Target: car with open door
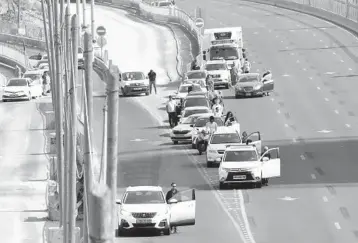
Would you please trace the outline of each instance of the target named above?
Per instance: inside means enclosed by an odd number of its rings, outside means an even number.
[[[272,79],[273,78],[267,77],[261,78],[259,73],[248,73],[244,74],[240,74],[238,78],[238,80],[234,87],[235,93],[235,98],[246,97],[250,97],[261,96],[261,97],[268,94],[273,91],[274,87],[274,83]]]
[[[256,148],[259,154],[261,154],[262,150],[262,147],[261,134],[258,130],[257,132],[253,132],[245,136],[243,135],[247,132],[243,132],[243,134],[241,137],[242,143],[248,145],[254,145]]]
[[[164,192],[160,186],[135,186],[133,187],[128,187],[123,196],[122,200],[117,200],[116,203],[118,206],[118,221],[117,236],[122,236],[130,232],[137,230],[151,230],[164,233],[164,235],[171,235],[170,226],[186,226],[195,225],[196,204],[195,193],[195,189],[180,191],[167,201],[166,201]]]
[[[264,183],[262,183],[270,178],[279,177],[281,176],[281,163],[279,151],[279,148],[272,148],[267,151],[261,156],[254,145],[235,145],[233,146],[228,146],[224,154],[218,170],[219,182],[219,188],[223,189],[232,184],[253,184],[257,188],[261,188]]]

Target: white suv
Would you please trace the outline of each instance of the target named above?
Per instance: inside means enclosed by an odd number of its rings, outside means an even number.
[[[167,202],[165,196],[161,187],[157,186],[136,186],[127,188],[122,200],[117,200],[115,203],[119,205],[118,210],[118,226],[117,235],[122,236],[127,232],[139,229],[149,229],[157,231],[161,231],[166,235],[171,235],[170,226],[182,226],[195,225],[195,211],[196,205],[195,194],[195,190],[193,189],[181,191]]]
[[[280,177],[280,171],[281,163],[279,153],[279,148],[274,148],[267,150],[261,157],[254,145],[234,145],[236,146],[231,146],[226,149],[219,167],[219,185],[220,189],[224,189],[228,184],[232,184],[253,183],[256,188],[261,188],[264,180],[266,179],[276,177]]]

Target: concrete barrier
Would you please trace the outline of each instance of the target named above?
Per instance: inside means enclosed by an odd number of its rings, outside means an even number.
[[[21,51],[7,44],[1,43],[0,44],[0,62],[12,67],[14,67],[17,65],[21,68],[23,72],[27,70],[30,66],[28,59],[23,51]]]

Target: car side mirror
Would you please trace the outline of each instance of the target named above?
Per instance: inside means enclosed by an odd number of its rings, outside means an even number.
[[[265,162],[269,161],[269,158],[268,157],[264,157],[260,160],[263,162]]]
[[[173,198],[169,200],[168,203],[169,204],[179,203],[178,202],[178,200]]]
[[[122,203],[120,199],[117,199],[116,202],[116,204],[121,205]]]

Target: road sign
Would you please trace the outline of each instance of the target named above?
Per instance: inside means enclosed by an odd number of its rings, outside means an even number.
[[[201,18],[197,18],[195,21],[195,25],[199,28],[203,28],[204,26],[204,20]]]
[[[106,34],[106,30],[104,26],[99,26],[96,30],[97,34],[100,36],[104,36]]]
[[[107,43],[107,41],[105,37],[101,36],[98,38],[97,39],[97,43],[99,47],[103,48]]]

